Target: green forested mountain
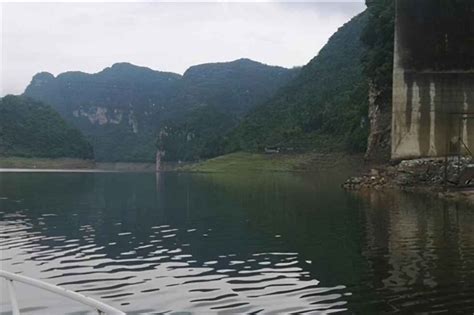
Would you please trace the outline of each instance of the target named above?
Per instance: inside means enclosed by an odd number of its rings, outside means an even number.
[[[196,105],[208,105],[215,106],[225,111],[239,114],[244,113],[256,105],[261,103],[266,100],[289,81],[297,75],[298,69],[288,69],[276,66],[270,66],[247,59],[241,59],[230,62],[222,63],[212,63],[199,65],[191,67],[184,73],[180,92],[180,96],[186,98],[189,103]]]
[[[291,151],[323,150],[334,150],[350,152],[365,152],[369,139],[375,155],[386,156],[385,150],[389,146],[393,57],[394,20],[395,13],[393,0],[369,0],[367,4],[367,10],[344,25],[333,35],[318,55],[299,71],[289,83],[278,90],[273,97],[250,110],[238,126],[229,131],[228,127],[237,124],[236,120],[212,107],[189,114],[177,129],[172,123],[159,141],[172,158],[185,155],[192,160],[198,157],[210,157],[237,150],[260,151],[267,147],[277,147]],[[198,135],[192,131],[202,128]],[[383,131],[378,139],[378,129]],[[371,107],[371,116],[367,114]],[[169,135],[174,126],[175,131]]]
[[[126,63],[117,63],[97,73],[91,74],[75,71],[62,73],[55,77],[51,74],[46,72],[39,73],[34,76],[30,84],[26,89],[24,94],[36,98],[40,98],[52,104],[63,114],[71,115],[75,109],[85,112],[93,107],[97,108],[105,104],[112,104],[115,109],[128,110],[131,103],[136,110],[157,106],[173,97],[181,76],[173,73],[155,71],[145,67],[141,67]]]
[[[298,71],[269,66],[246,59],[242,59],[231,62],[207,64],[192,67],[182,76],[177,74],[160,72],[122,62],[93,75],[80,72],[69,72],[61,74],[56,77],[48,73],[37,73],[25,91],[25,95],[51,104],[66,119],[71,122],[83,132],[94,146],[96,159],[108,161],[153,161],[159,132],[169,135],[170,151],[167,158],[180,159],[197,158],[201,156],[201,146],[189,145],[188,139],[181,143],[174,143],[182,140],[181,134],[185,134],[185,139],[208,137],[209,132],[208,127],[200,125],[201,113],[215,111],[215,115],[225,115],[225,119],[233,121],[241,116],[257,104],[267,99],[279,88],[288,82]],[[190,119],[194,128],[188,130]],[[211,121],[206,121],[212,128],[215,124]],[[173,147],[180,147],[185,151],[177,151]],[[226,131],[234,125],[226,125]]]
[[[231,113],[212,105],[198,107],[185,112],[179,119],[167,121],[163,126],[158,136],[157,145],[160,150],[165,152],[164,160],[175,161],[179,160],[190,161],[214,157],[225,153],[227,145],[227,134],[239,124],[238,115]]]
[[[389,90],[383,94],[388,94],[391,96],[393,65],[394,35],[395,5],[395,0],[367,0],[367,20],[362,31],[361,40],[365,47],[362,60],[363,62],[364,72],[375,85],[380,88]]]
[[[85,139],[79,130],[71,126],[62,119],[60,115],[49,106],[37,101],[28,98],[9,95],[0,99],[0,156],[39,157],[48,157],[53,158],[64,157],[88,159],[93,158],[93,152],[92,147]]]
[[[24,94],[35,99],[40,100],[52,105],[61,115],[84,133],[94,148],[96,159],[100,161],[135,161],[152,160],[156,150],[154,144],[156,140],[156,124],[170,113],[170,104],[169,100],[175,98],[177,89],[181,76],[177,74],[154,71],[144,67],[140,67],[126,63],[119,63],[94,74],[78,72],[66,72],[55,77],[48,73],[40,73],[34,76],[30,84],[26,89]]]
[[[289,70],[281,67],[269,66],[247,59],[241,59],[228,63],[218,63],[195,66],[186,71],[183,77],[180,104],[187,104],[186,109],[178,116],[163,123],[158,138],[158,147],[166,152],[165,160],[194,160],[212,157],[225,153],[228,146],[228,133],[235,128],[246,113],[253,108],[265,101],[288,82],[297,76],[299,69]]]
[[[361,60],[364,50],[363,44],[360,39],[362,30],[367,20],[366,15],[362,13],[340,28],[329,40],[320,53],[301,69],[300,74],[268,101],[250,111],[242,123],[232,134],[229,149],[260,150],[268,146],[275,146],[297,150],[320,149],[338,149],[356,151],[363,151],[366,146],[368,127],[367,119],[368,89],[367,79],[363,72]]]

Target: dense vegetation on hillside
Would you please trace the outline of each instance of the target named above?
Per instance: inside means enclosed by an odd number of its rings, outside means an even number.
[[[235,122],[251,108],[269,98],[279,88],[293,78],[298,71],[269,66],[246,59],[241,59],[231,62],[199,65],[189,68],[182,77],[177,74],[160,72],[122,62],[95,74],[89,74],[78,72],[69,72],[61,74],[56,77],[48,73],[37,74],[25,91],[25,95],[50,103],[60,112],[63,117],[70,121],[83,132],[94,146],[96,159],[104,161],[154,161],[158,134],[162,135],[160,143],[166,143],[167,159],[180,160],[194,159],[215,154],[206,149],[213,146],[215,133],[221,134],[235,126]],[[208,112],[213,117],[206,117]]]
[[[370,132],[366,157],[368,159],[385,161],[390,159],[391,139],[392,86],[394,36],[395,4],[395,0],[367,0],[367,22],[362,33],[361,39],[365,47],[362,63],[369,87],[369,110]]]
[[[360,38],[365,46],[364,54],[362,59],[364,72],[378,88],[386,90],[386,88],[391,95],[393,66],[394,34],[394,27],[395,13],[394,0],[366,0],[367,9],[366,11],[367,21],[364,27]]]
[[[297,68],[289,70],[281,67],[269,66],[247,59],[240,59],[233,62],[225,63],[206,64],[192,67],[184,73],[180,104],[188,104],[180,115],[163,123],[158,141],[158,147],[166,152],[164,160],[195,160],[213,157],[226,152],[229,132],[237,126],[239,122],[248,111],[265,101],[300,72]],[[181,97],[188,98],[183,101]]]
[[[366,14],[361,14],[340,28],[330,39],[317,56],[301,69],[300,75],[286,87],[281,89],[272,99],[252,110],[240,126],[233,133],[229,149],[260,150],[268,146],[273,146],[296,150],[316,149],[320,150],[331,149],[361,151],[365,149],[368,130],[367,121],[367,81],[362,70],[361,59],[364,49],[359,37],[366,22]]]
[[[301,69],[300,73],[270,99],[251,110],[238,127],[228,133],[218,125],[214,127],[219,131],[205,147],[203,157],[210,157],[220,154],[239,150],[250,151],[262,151],[265,147],[278,148],[284,151],[333,150],[349,152],[362,152],[366,151],[369,132],[371,136],[374,153],[386,159],[390,140],[391,106],[395,9],[393,0],[367,0],[367,10],[344,25],[333,35],[317,56]],[[369,102],[372,109],[370,118],[368,113]],[[379,125],[370,125],[374,119]],[[206,121],[200,117],[198,121]],[[381,134],[377,134],[380,128]]]
[[[204,106],[187,111],[184,115],[175,121],[168,121],[159,134],[157,145],[159,149],[165,152],[164,160],[173,161],[181,160],[186,161],[193,161],[217,156],[225,153],[227,138],[227,133],[238,124],[238,116],[224,111],[215,106]]]
[[[27,98],[8,95],[0,99],[0,156],[37,157],[46,157],[53,158],[64,157],[88,159],[94,158],[92,148],[79,131],[68,124],[49,106],[37,101]]]
[[[191,67],[184,73],[179,95],[187,100],[185,103],[200,105],[204,104],[216,107],[226,112],[230,112],[240,114],[245,113],[256,105],[265,101],[284,85],[298,74],[298,69],[288,69],[276,66],[270,66],[244,58],[232,62],[203,64]]]

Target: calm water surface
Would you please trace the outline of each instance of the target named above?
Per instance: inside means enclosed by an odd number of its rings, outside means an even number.
[[[290,174],[220,175],[164,173],[160,175],[141,173],[0,173],[0,268],[48,281],[99,299],[130,313],[177,312],[200,313],[328,313],[335,312],[365,314],[436,312],[449,314],[474,312],[474,210],[416,195],[388,193],[359,196],[344,192],[338,186],[343,177],[327,173],[299,175]],[[29,314],[85,314],[85,308],[72,302],[17,284],[22,309]],[[0,312],[9,313],[9,302],[1,293]]]

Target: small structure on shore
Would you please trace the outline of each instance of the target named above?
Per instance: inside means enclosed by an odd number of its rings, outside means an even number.
[[[265,147],[264,152],[267,154],[271,154],[280,153],[280,148],[278,147],[272,146],[274,147]]]
[[[392,137],[391,159],[396,160],[430,157],[441,157],[451,155],[464,155],[474,151],[474,0],[446,1],[419,0],[396,0],[396,21],[393,84]]]

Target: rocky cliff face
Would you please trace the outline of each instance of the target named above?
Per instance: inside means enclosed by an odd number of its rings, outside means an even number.
[[[370,129],[367,146],[366,159],[371,161],[384,162],[389,161],[390,157],[391,139],[392,101],[392,93],[394,50],[394,37],[395,11],[394,0],[375,0],[371,1],[367,1],[367,9],[366,13],[368,17],[367,22],[362,33],[361,39],[365,46],[366,51],[362,59],[363,67],[369,83],[369,102],[368,115],[370,123]]]
[[[368,113],[370,128],[367,145],[367,150],[365,156],[366,159],[372,161],[387,161],[390,159],[391,137],[392,104],[391,99],[391,89],[385,89],[378,87],[374,84],[370,82],[369,87],[369,102]]]

